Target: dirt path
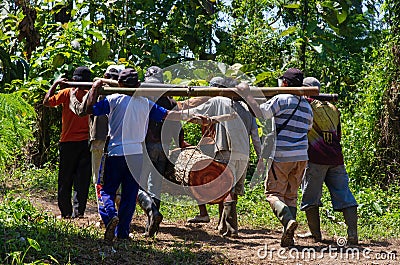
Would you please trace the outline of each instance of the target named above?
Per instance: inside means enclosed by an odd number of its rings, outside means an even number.
[[[390,240],[381,242],[373,241],[362,241],[358,247],[352,246],[343,247],[338,245],[342,243],[340,238],[328,238],[322,243],[315,243],[302,239],[296,239],[296,246],[291,248],[280,248],[279,243],[281,234],[279,230],[256,229],[240,227],[238,239],[224,238],[219,235],[215,229],[217,221],[214,217],[210,223],[202,225],[189,225],[182,221],[172,223],[167,220],[163,221],[156,240],[144,239],[141,235],[144,231],[144,226],[146,219],[145,215],[135,215],[132,222],[133,232],[135,239],[150,244],[161,253],[164,262],[159,262],[158,254],[148,253],[146,260],[140,259],[132,262],[131,258],[137,258],[138,254],[133,257],[126,253],[119,253],[118,258],[113,256],[113,264],[176,264],[177,261],[165,259],[165,254],[178,249],[193,252],[196,256],[199,264],[294,264],[298,265],[309,264],[331,265],[336,264],[366,264],[370,265],[381,264],[400,264],[400,240]],[[97,207],[89,202],[85,219],[73,220],[82,226],[94,225],[98,222]],[[56,202],[36,198],[31,200],[34,204],[55,215],[59,213]]]

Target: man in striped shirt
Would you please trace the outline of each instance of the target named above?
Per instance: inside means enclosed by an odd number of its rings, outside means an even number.
[[[283,225],[284,229],[281,240],[281,247],[287,247],[294,244],[293,236],[298,224],[296,221],[297,203],[297,194],[308,160],[308,142],[307,133],[312,128],[313,114],[310,104],[305,98],[289,94],[279,94],[259,106],[251,95],[246,96],[247,102],[254,112],[259,118],[270,119],[274,118],[276,130],[276,149],[272,164],[267,176],[265,183],[265,193],[268,201],[274,213]],[[289,68],[280,79],[282,80],[282,86],[291,87],[301,87],[303,80],[303,72],[295,68]],[[238,89],[246,94],[247,88],[239,86]]]

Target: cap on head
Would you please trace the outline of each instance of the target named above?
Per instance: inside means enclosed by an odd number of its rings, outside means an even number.
[[[303,85],[303,83],[304,75],[302,71],[296,68],[290,68],[279,78],[286,80],[288,84],[288,86],[299,87]]]
[[[312,87],[318,87],[319,92],[320,91],[321,85],[319,81],[319,80],[314,77],[308,77],[304,78],[303,82],[303,86]]]
[[[131,68],[128,68],[123,70],[119,73],[118,82],[121,83],[123,86],[128,87],[136,87],[140,86],[140,82],[138,78],[138,74],[135,69]]]
[[[106,70],[105,74],[104,72],[104,77],[107,78],[114,80],[118,80],[119,74],[121,71],[125,69],[125,66],[123,65],[110,65]]]
[[[237,86],[240,82],[236,79],[231,77],[224,77],[216,76],[218,77],[213,77],[209,82],[209,86],[216,87],[224,88],[228,88]]]
[[[89,68],[84,66],[79,66],[81,67],[77,67],[73,73],[73,77],[71,78],[75,81],[82,82],[88,82],[92,81],[91,74],[91,72]]]
[[[148,68],[145,74],[145,79],[143,80],[147,83],[164,83],[163,76],[163,71],[160,67],[156,66],[152,66]]]
[[[214,87],[227,87],[225,83],[225,79],[222,77],[216,76],[218,77],[213,77],[209,82],[209,86]]]

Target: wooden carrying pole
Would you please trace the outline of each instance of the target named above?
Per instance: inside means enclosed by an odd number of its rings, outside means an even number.
[[[99,79],[112,86],[104,86],[99,92],[100,94],[107,95],[116,93],[140,96],[185,96],[189,97],[206,96],[218,96],[233,97],[241,93],[235,88],[222,88],[214,87],[192,86],[152,83],[142,83],[139,88],[123,87],[118,87],[118,82],[114,80],[98,78],[95,78],[95,81]],[[250,93],[256,97],[271,97],[278,94],[292,94],[302,96],[318,96],[319,94],[318,87],[250,87]],[[66,85],[73,86],[92,86],[93,82],[65,82]]]
[[[186,96],[190,97],[205,96],[218,96],[233,97],[239,94],[240,95],[236,88],[198,87],[192,87],[182,88],[178,87],[172,88],[158,88],[160,87],[142,88],[110,87],[104,86],[98,93],[105,95],[117,93],[124,94],[140,96]],[[304,96],[312,96],[318,95],[318,87],[259,87],[257,88],[250,88],[250,93],[254,96],[263,96],[269,97],[273,96],[277,94],[292,94]]]

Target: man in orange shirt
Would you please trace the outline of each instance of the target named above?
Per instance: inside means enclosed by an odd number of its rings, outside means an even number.
[[[62,89],[55,94],[57,86],[64,88],[63,82],[67,80],[63,78],[55,81],[44,97],[43,104],[49,107],[55,107],[62,104],[62,128],[59,146],[59,161],[58,184],[58,205],[61,212],[61,218],[83,217],[85,212],[89,189],[91,176],[91,155],[88,143],[89,133],[89,124],[88,115],[80,117],[72,112],[69,107],[70,101],[70,92],[72,88],[67,88]],[[77,67],[74,72],[72,80],[76,81],[91,81],[91,71],[86,67]],[[83,96],[88,92],[80,87],[76,92],[76,97],[81,101]],[[71,201],[72,187],[74,187],[73,207]]]

